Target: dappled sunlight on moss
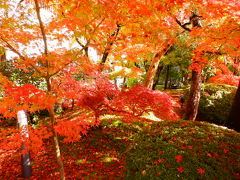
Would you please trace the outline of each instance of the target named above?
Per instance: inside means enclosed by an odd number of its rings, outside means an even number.
[[[153,123],[150,127],[136,135],[134,140],[133,146],[129,147],[127,155],[127,179],[169,179],[173,178],[190,179],[202,179],[227,178],[234,179],[240,170],[240,134],[232,130],[222,128],[208,123],[187,121],[165,121]]]

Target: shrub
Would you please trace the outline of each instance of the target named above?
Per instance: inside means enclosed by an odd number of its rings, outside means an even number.
[[[237,87],[239,83],[240,77],[232,74],[221,74],[214,76],[210,78],[208,82],[215,83],[227,84],[230,85],[235,86]]]
[[[229,113],[231,109],[232,103],[235,95],[236,89],[236,87],[222,84],[203,84],[202,87],[201,97],[199,106],[199,110],[198,119],[206,121],[213,123],[227,126],[229,125],[228,118]]]
[[[165,120],[169,119],[171,120],[179,118],[178,114],[174,111],[180,106],[169,95],[163,92],[159,91],[155,91],[144,87],[140,84],[135,85],[129,88],[124,88],[120,89],[116,87],[116,85],[111,82],[107,76],[99,72],[88,77],[88,81],[77,81],[71,77],[68,78],[68,81],[62,81],[60,85],[61,92],[59,92],[59,97],[62,97],[66,101],[74,99],[77,107],[83,108],[91,110],[95,115],[97,121],[101,115],[112,114],[122,116],[129,122],[132,118],[140,117],[146,113],[153,112],[157,117]]]
[[[136,136],[135,136],[133,145],[128,150],[126,154],[126,179],[165,179],[213,179],[236,179],[240,178],[240,134],[234,131],[215,126],[211,124],[202,122],[182,121],[165,121],[154,123]]]
[[[223,84],[207,83],[202,85],[202,90],[210,94],[211,95],[216,92],[219,91],[224,91],[224,93],[231,93],[235,91],[236,91],[237,88],[234,86]]]

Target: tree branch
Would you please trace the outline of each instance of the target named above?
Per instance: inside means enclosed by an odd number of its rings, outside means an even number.
[[[190,32],[191,30],[191,29],[186,27],[186,26],[192,24],[190,22],[182,24],[181,23],[176,17],[175,20],[177,23],[178,24],[185,30]]]
[[[201,27],[201,25],[199,21],[199,20],[202,16],[197,15],[196,13],[192,12],[192,14],[189,18],[189,22],[182,24],[176,17],[175,20],[177,23],[178,24],[185,30],[189,31],[190,33],[191,29],[186,26],[193,24],[192,25],[192,27]]]
[[[76,41],[83,49],[85,51],[86,57],[89,57],[88,52],[88,47],[89,49],[88,45],[90,44],[91,39],[88,39],[86,44],[85,45],[80,42],[78,38],[78,37],[75,36],[75,39]],[[95,34],[95,33],[99,27],[105,19],[104,17],[97,25],[93,30],[92,33],[92,35]]]
[[[1,40],[6,43],[7,47],[13,52],[17,54],[20,58],[21,59],[24,61],[26,61],[26,58],[17,50],[7,41],[1,37],[0,38]],[[41,75],[43,74],[41,72],[34,64],[30,63],[30,66],[34,69]]]
[[[90,42],[90,38],[85,45],[81,43],[77,37],[75,37],[76,42],[83,48],[80,50],[84,50],[87,58],[88,56],[89,58],[88,51],[88,46]]]
[[[99,64],[104,65],[106,61],[109,54],[109,50],[110,51],[113,44],[116,39],[116,37],[117,37],[122,26],[119,24],[117,24],[117,27],[113,34],[111,35],[108,42],[107,41],[107,45],[103,53],[102,60],[101,58],[101,63]]]
[[[37,16],[39,23],[41,31],[43,37],[44,47],[44,52],[46,56],[48,53],[47,40],[45,31],[44,27],[40,14],[40,9],[39,5],[38,0],[34,0],[35,4],[35,11],[36,9]]]

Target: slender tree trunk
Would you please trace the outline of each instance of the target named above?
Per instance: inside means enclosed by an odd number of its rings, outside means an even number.
[[[54,145],[55,151],[56,159],[58,166],[60,174],[60,178],[61,180],[65,180],[65,174],[63,162],[61,157],[61,153],[59,143],[57,134],[54,127],[56,123],[55,119],[54,106],[53,104],[48,110],[50,115],[51,129],[51,133],[52,131]],[[47,83],[48,93],[52,92],[51,91],[51,83],[49,78],[46,78]]]
[[[149,61],[145,59],[144,59],[143,63],[145,72],[148,72],[150,66],[149,66],[147,62]]]
[[[60,179],[63,180],[65,180],[65,176],[63,163],[62,161],[60,149],[58,139],[57,134],[54,127],[55,123],[56,123],[55,120],[54,105],[53,105],[48,109],[50,116],[51,128],[50,130],[52,131],[53,135],[54,144],[56,156],[57,163],[59,168],[60,175]],[[38,0],[34,0],[35,4],[35,8],[37,15],[37,16],[39,23],[40,29],[42,34],[42,38],[44,43],[44,53],[46,57],[48,56],[48,52],[47,39],[45,31],[44,25],[41,18],[40,8]],[[45,77],[45,78],[47,85],[47,90],[50,95],[51,91],[51,85],[49,71],[50,66],[48,60],[46,64],[47,70],[47,74]]]
[[[153,85],[153,90],[155,90],[158,84],[160,77],[161,72],[164,66],[163,65],[159,65],[157,71],[156,75],[156,79]]]
[[[148,89],[152,89],[153,85],[154,78],[156,74],[158,66],[162,56],[163,56],[167,53],[170,48],[171,48],[172,44],[171,42],[165,41],[163,45],[163,47],[162,51],[159,52],[154,55],[153,60],[152,60],[149,68],[146,75],[145,87],[150,88]]]
[[[128,78],[124,77],[123,82],[121,87],[123,88],[126,87],[126,83],[127,79]]]
[[[234,60],[234,64],[236,65],[233,70],[233,74],[237,76],[240,75],[240,73],[238,69],[239,68],[237,68],[240,63],[240,57],[235,57]]]
[[[198,72],[193,70],[192,73],[192,82],[190,90],[190,94],[186,104],[185,119],[190,120],[195,120],[198,112],[198,108],[200,99],[201,85],[201,72]]]
[[[6,52],[4,47],[0,46],[0,62],[5,62],[6,60]],[[1,51],[2,51],[2,52],[1,53]]]
[[[114,84],[116,88],[117,86],[117,77],[114,78]]]
[[[239,83],[238,87],[233,103],[229,116],[230,128],[232,128],[239,132],[240,132],[240,117],[239,113],[240,109],[240,80]]]
[[[172,87],[172,77],[170,75],[171,66],[170,65],[169,72],[169,80],[168,89],[171,89]]]
[[[167,68],[165,81],[164,90],[168,89],[169,73],[170,71],[170,65],[167,65]]]
[[[65,180],[66,179],[65,176],[64,165],[62,160],[60,148],[58,138],[58,136],[55,130],[55,123],[56,125],[55,117],[54,106],[53,104],[50,108],[49,106],[48,112],[49,110],[50,120],[50,129],[52,133],[52,136],[54,144],[56,159],[60,174],[60,178],[61,180]],[[48,78],[46,78],[47,85],[48,91],[48,93],[51,93],[51,86],[50,79]]]
[[[61,180],[65,180],[65,174],[63,162],[61,157],[61,153],[58,139],[58,136],[56,132],[54,127],[56,123],[55,120],[55,115],[54,110],[52,105],[49,109],[50,118],[51,122],[51,129],[53,136],[54,145],[56,158],[60,174],[60,178]]]
[[[72,99],[72,108],[71,106],[72,110],[74,109],[75,101],[73,97]]]

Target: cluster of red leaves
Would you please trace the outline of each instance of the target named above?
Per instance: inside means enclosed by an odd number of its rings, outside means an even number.
[[[181,163],[183,160],[183,156],[181,155],[176,155],[175,157],[175,161],[179,163]],[[156,164],[163,163],[165,160],[163,158],[159,158],[158,160],[153,163]],[[198,174],[204,174],[205,172],[205,170],[201,168],[198,168],[197,171]],[[179,173],[183,173],[184,172],[184,168],[180,166],[178,168],[177,166],[177,170]],[[169,168],[169,167],[173,166],[169,163],[166,163],[165,166]],[[161,156],[162,154],[164,152],[161,152],[161,154],[159,153]]]
[[[30,149],[33,153],[37,153],[40,150],[44,148],[44,141],[45,139],[49,139],[52,135],[51,131],[50,133],[47,127],[43,125],[39,125],[39,127],[34,129],[34,128],[29,127],[29,137],[30,137],[27,145],[28,149]]]
[[[92,110],[95,114],[97,118],[101,115],[105,113],[106,113],[107,107],[110,107],[110,101],[116,97],[119,93],[120,92],[118,88],[112,83],[110,81],[108,78],[100,74],[98,75],[88,82],[79,81],[79,90],[80,90],[78,95],[77,104],[78,106],[88,108]]]
[[[204,66],[208,63],[208,59],[201,54],[201,52],[195,51],[193,58],[193,60],[190,66],[189,65],[189,69],[197,72],[201,72]]]
[[[174,120],[179,118],[177,114],[174,111],[174,106],[176,106],[177,105],[170,96],[165,93],[156,90],[156,91],[143,87],[139,85],[135,85],[137,86],[134,86],[129,89],[124,89],[119,93],[118,97],[114,98],[111,103],[111,106],[114,107],[113,112],[120,112],[123,116],[125,112],[127,116],[136,117],[142,116],[145,113],[150,112],[154,112],[154,114],[158,117],[162,119],[167,120],[169,119]]]
[[[175,158],[176,162],[180,163],[183,159],[183,156],[179,155],[176,155]]]
[[[130,88],[126,88],[121,90],[116,87],[107,77],[100,73],[95,73],[86,81],[76,81],[73,77],[69,77],[70,81],[62,81],[60,87],[61,90],[64,95],[65,101],[69,101],[73,98],[75,103],[76,101],[77,106],[89,109],[94,112],[97,120],[101,115],[108,114],[113,114],[127,117],[129,119],[142,116],[144,113],[153,112],[158,117],[162,119],[178,119],[178,115],[174,112],[174,108],[177,104],[175,102],[170,96],[165,93],[158,91],[151,90],[140,85],[137,85]],[[68,83],[71,82],[71,84]]]
[[[219,63],[215,65],[217,69],[216,75],[210,78],[209,81],[209,82],[213,83],[226,84],[234,86],[238,86],[240,80],[240,76],[237,76],[232,73],[226,65],[222,63]]]
[[[16,149],[20,149],[21,146],[23,141],[27,148],[28,149],[32,151],[34,153],[38,152],[39,150],[43,148],[44,140],[50,138],[52,134],[48,131],[46,126],[40,125],[39,126],[39,127],[35,129],[29,126],[25,132],[26,133],[28,133],[28,136],[22,135],[20,129],[13,129],[9,128],[5,129],[6,130],[1,129],[0,138],[0,145],[2,150],[11,151],[15,151]]]
[[[41,109],[46,109],[53,104],[55,100],[44,92],[44,91],[37,89],[34,85],[28,84],[26,84],[22,86],[14,86],[10,84],[5,87],[4,95],[5,96],[1,98],[0,109],[0,114],[1,114],[5,117],[15,117],[17,112],[17,111],[22,110],[33,112],[37,111]]]
[[[240,76],[236,76],[232,74],[221,74],[214,76],[209,79],[209,82],[214,83],[226,84],[238,87],[239,82],[240,80]]]
[[[6,150],[6,151],[10,150],[14,150],[18,149],[21,145],[21,137],[19,131],[20,130],[15,129],[7,128],[5,129],[1,129],[0,136],[0,144],[1,150]]]
[[[43,150],[44,146],[44,141],[48,139],[52,136],[52,132],[49,130],[47,125],[45,125],[39,124],[37,128],[32,128],[30,125],[24,133],[28,133],[27,137],[21,135],[21,129],[10,129],[2,130],[0,134],[1,135],[0,140],[0,145],[4,148],[1,148],[7,151],[12,151],[20,148],[23,141],[29,151],[30,150],[34,153],[38,152],[39,150]],[[98,126],[100,122],[96,122],[94,118],[91,119],[90,117],[82,116],[77,116],[79,117],[68,119],[58,119],[58,123],[55,125],[55,129],[58,134],[65,137],[63,142],[68,142],[66,143],[77,141],[84,135],[86,135],[89,129],[94,126]]]
[[[71,142],[78,141],[82,136],[87,134],[88,130],[93,126],[97,126],[98,125],[94,120],[89,118],[90,117],[82,116],[77,116],[79,117],[69,120],[64,120],[64,119],[59,122],[58,123],[55,127],[56,132],[62,136],[65,136],[64,142]]]

